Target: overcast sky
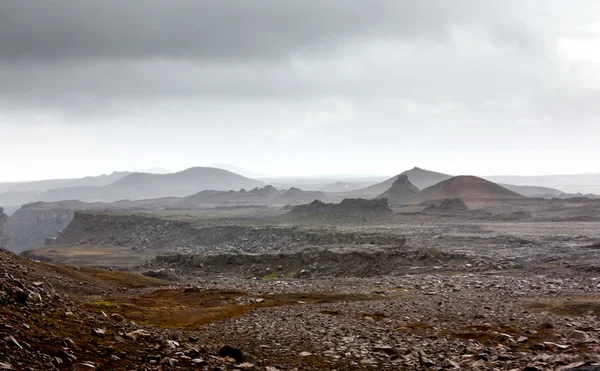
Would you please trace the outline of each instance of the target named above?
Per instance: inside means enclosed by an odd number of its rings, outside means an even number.
[[[9,0],[0,2],[0,181],[85,176],[120,170],[159,167],[174,170],[225,162],[268,175],[394,174],[416,166],[453,174],[534,174],[600,172],[600,3],[595,0],[564,1],[560,0],[264,0],[242,1],[204,0],[147,0],[33,1]]]

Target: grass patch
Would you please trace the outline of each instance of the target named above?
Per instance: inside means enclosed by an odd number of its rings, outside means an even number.
[[[168,328],[182,328],[190,330],[194,330],[206,324],[238,317],[250,313],[253,309],[291,305],[328,303],[344,301],[381,300],[380,296],[374,295],[335,293],[298,293],[263,295],[259,297],[263,300],[256,302],[258,297],[250,295],[246,292],[234,291],[185,289],[161,289],[148,294],[130,296],[125,294],[106,298],[99,301],[83,304],[89,308],[117,313],[137,323]]]

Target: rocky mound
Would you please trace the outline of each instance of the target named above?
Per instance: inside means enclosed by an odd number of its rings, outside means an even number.
[[[312,218],[329,217],[342,217],[346,218],[361,217],[390,216],[394,214],[390,208],[387,199],[381,199],[369,200],[357,198],[355,199],[344,199],[338,204],[330,203],[326,203],[316,200],[309,204],[295,206],[287,215],[308,216]]]
[[[6,214],[4,212],[3,208],[0,208],[0,247],[2,247],[7,246],[9,241],[8,232],[8,218]]]
[[[441,182],[425,189],[421,191],[419,198],[424,201],[430,200],[450,198],[460,198],[464,200],[473,199],[495,199],[518,198],[525,197],[517,193],[509,190],[499,185],[478,177],[472,176],[457,176]]]
[[[445,199],[441,199],[430,201],[423,203],[426,205],[422,212],[429,213],[435,213],[458,212],[470,210],[463,200],[459,198],[447,198]]]
[[[410,182],[407,175],[399,175],[390,188],[376,198],[381,199],[386,198],[390,204],[399,204],[406,203],[416,198],[419,194],[420,190]]]

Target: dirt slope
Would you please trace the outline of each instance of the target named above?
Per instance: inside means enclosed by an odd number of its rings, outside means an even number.
[[[472,176],[457,176],[422,190],[419,198],[423,201],[446,198],[460,198],[464,200],[471,199],[495,199],[518,198],[525,197],[517,193],[509,190],[499,185],[478,177]]]

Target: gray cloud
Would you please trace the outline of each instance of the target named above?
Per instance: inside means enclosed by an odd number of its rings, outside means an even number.
[[[528,29],[511,17],[511,7],[490,2],[467,0],[452,3],[442,0],[315,0],[297,1],[259,0],[231,3],[218,0],[130,0],[82,1],[55,0],[51,1],[10,1],[0,3],[0,58],[32,59],[131,58],[189,58],[199,60],[227,60],[244,61],[258,59],[285,57],[292,53],[327,51],[351,40],[387,37],[394,39],[446,39],[452,25],[484,25],[498,42],[530,46],[534,41]],[[512,0],[504,4],[519,4]]]
[[[600,21],[600,5],[594,0],[578,0],[576,8],[561,0],[369,0],[259,0],[230,2],[214,0],[93,0],[83,1],[55,0],[23,1],[0,1],[0,133],[14,126],[28,126],[14,136],[24,138],[29,127],[45,135],[69,122],[67,147],[74,142],[92,144],[79,138],[102,133],[108,142],[115,124],[123,127],[118,144],[124,147],[120,157],[127,156],[130,144],[142,136],[158,147],[166,136],[172,144],[187,140],[186,159],[199,147],[210,148],[210,155],[217,153],[221,141],[271,159],[269,151],[302,150],[343,153],[350,147],[366,150],[379,140],[378,151],[393,151],[399,138],[406,138],[402,148],[452,151],[455,146],[470,150],[534,148],[554,149],[564,140],[570,149],[577,149],[577,140],[589,146],[599,129],[594,129],[600,85],[596,77],[593,52],[581,46],[600,41],[600,33],[588,24]],[[562,135],[560,130],[576,124],[588,131],[585,138]],[[195,128],[210,129],[210,135],[192,139],[180,133],[194,133]],[[167,163],[132,163],[133,167],[178,167]],[[98,158],[105,155],[104,147],[97,149]],[[566,41],[574,55],[562,49]],[[250,150],[246,141],[259,144]],[[221,158],[212,158],[212,162],[226,162]],[[169,149],[175,154],[183,146]],[[246,132],[235,128],[253,128]]]

